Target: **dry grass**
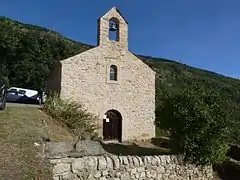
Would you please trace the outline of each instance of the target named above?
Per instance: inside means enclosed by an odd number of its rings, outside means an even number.
[[[43,120],[43,122],[47,128],[47,134],[51,141],[57,141],[66,140],[73,141],[77,140],[77,137],[71,133],[70,134],[70,130],[62,124],[61,124],[44,113],[45,112],[39,111]]]
[[[47,98],[42,109],[45,112],[49,115],[57,122],[66,128],[77,136],[86,138],[88,137],[95,138],[96,136],[96,130],[97,128],[96,123],[98,120],[97,116],[94,115],[88,112],[86,108],[85,109],[81,103],[70,100],[64,100],[60,99],[58,94],[53,93]]]
[[[40,142],[42,137],[42,136],[46,136],[53,140],[72,140],[73,136],[68,132],[64,129],[55,124],[41,111],[35,108],[21,107],[23,108],[8,108],[4,111],[0,113],[0,175],[0,179],[7,180],[15,179],[16,180],[27,180],[33,179],[44,180],[51,179],[51,173],[50,166],[41,156],[42,149],[33,146],[34,142]]]

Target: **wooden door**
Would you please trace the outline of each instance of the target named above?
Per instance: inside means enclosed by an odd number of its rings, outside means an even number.
[[[111,110],[106,113],[108,120],[104,119],[103,122],[103,139],[106,140],[116,140],[121,141],[122,131],[122,119],[121,115],[118,111],[114,110]]]

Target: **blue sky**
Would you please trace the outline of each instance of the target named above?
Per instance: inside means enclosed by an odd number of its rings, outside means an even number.
[[[1,0],[0,5],[0,15],[4,16],[26,23],[42,26],[56,31],[74,40],[94,45],[96,44],[97,19],[104,14],[113,6],[117,6],[129,23],[129,48],[132,52],[141,54],[167,58],[182,62],[189,65],[216,72],[229,76],[240,78],[240,0],[199,0],[134,0],[48,0]]]

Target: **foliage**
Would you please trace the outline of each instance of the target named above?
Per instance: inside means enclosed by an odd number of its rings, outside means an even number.
[[[70,100],[61,100],[57,94],[52,94],[47,97],[47,98],[44,104],[43,110],[53,118],[57,121],[64,125],[75,134],[79,137],[82,136],[88,136],[92,137],[92,138],[96,136],[95,131],[97,127],[96,126],[97,118],[93,115],[85,110],[81,104]]]
[[[229,138],[231,131],[231,127],[232,123],[225,108],[225,99],[219,95],[219,93],[205,90],[199,86],[194,85],[192,88],[184,89],[180,94],[168,94],[165,99],[162,105],[158,107],[156,112],[157,118],[156,122],[158,126],[168,130],[172,138],[178,142],[181,152],[185,154],[186,160],[199,164],[211,164],[220,163],[225,160],[228,147]]]
[[[20,23],[4,17],[0,17],[0,72],[9,83],[10,86],[16,86],[34,89],[45,88],[45,83],[55,63],[60,60],[76,55],[93,47],[94,46],[72,41],[56,32],[37,26]],[[231,114],[231,118],[239,124],[240,110],[240,82],[239,80],[227,77],[211,72],[195,68],[173,61],[161,58],[156,58],[144,56],[136,55],[144,62],[156,72],[156,105],[159,106],[164,99],[163,98],[166,91],[175,94],[179,93],[183,89],[191,87],[193,82],[201,85],[204,89],[218,92],[229,100],[228,109],[235,109]],[[240,128],[236,128],[231,139],[231,142],[240,144]]]
[[[0,80],[7,86],[5,87],[9,87],[9,83],[8,78],[4,76],[1,74],[0,75]]]
[[[27,88],[38,89],[45,86],[46,79],[51,71],[55,62],[77,54],[90,48],[91,46],[81,44],[77,44],[63,37],[59,34],[49,30],[35,26],[22,24],[0,16],[0,73],[9,80],[10,85],[15,86],[23,87]]]

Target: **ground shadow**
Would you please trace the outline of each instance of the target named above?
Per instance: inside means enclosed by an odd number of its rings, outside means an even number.
[[[178,143],[175,141],[167,137],[155,137],[157,138],[152,138],[151,141],[152,144],[157,147],[169,149],[171,150],[171,154],[180,154],[181,152],[180,148],[179,147],[179,143]]]
[[[216,171],[218,171],[219,177],[223,180],[239,180],[240,178],[240,147],[236,145],[230,145],[230,148],[227,154],[228,157],[232,159],[225,162],[220,165],[215,167]]]
[[[227,161],[222,164],[214,168],[218,173],[218,174],[221,179],[222,180],[239,180],[240,178],[240,165],[235,164],[234,162]]]
[[[238,161],[240,161],[240,146],[236,145],[231,145],[229,151],[228,152],[228,156]]]
[[[168,148],[168,149],[172,146],[170,145],[174,142],[173,141],[169,139],[171,138],[163,137],[155,137],[157,138],[152,138],[151,141],[152,144],[156,146],[164,148]]]
[[[109,153],[117,155],[135,155],[139,156],[156,155],[165,155],[173,153],[168,149],[166,148],[156,147],[155,146],[147,147],[139,146],[138,144],[134,143],[129,144],[115,143],[105,143],[101,142],[103,149]]]

